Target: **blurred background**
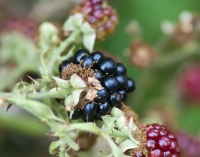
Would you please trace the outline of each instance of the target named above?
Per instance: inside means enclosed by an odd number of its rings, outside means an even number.
[[[200,34],[200,1],[196,0],[191,1],[185,0],[165,0],[161,1],[153,0],[149,1],[145,0],[127,0],[123,1],[109,0],[108,2],[115,8],[119,17],[119,24],[116,31],[104,41],[97,43],[95,49],[99,49],[104,51],[126,65],[128,72],[128,76],[134,79],[136,83],[136,90],[128,98],[125,104],[130,106],[139,116],[140,120],[144,123],[148,123],[157,122],[165,125],[170,129],[176,132],[180,141],[180,146],[183,150],[188,147],[187,152],[183,152],[186,157],[200,157],[200,152],[195,151],[200,149],[200,144],[199,140],[200,134]],[[70,11],[80,0],[0,0],[0,26],[1,30],[0,41],[0,91],[11,91],[15,83],[19,82],[21,77],[25,81],[29,81],[26,76],[29,75],[35,78],[40,77],[36,68],[38,55],[36,51],[35,38],[33,35],[37,30],[38,25],[44,21],[50,21],[59,27],[65,21]],[[48,146],[53,139],[46,135],[51,133],[46,126],[39,122],[35,117],[15,106],[6,111],[9,104],[4,104],[0,110],[0,157],[49,157]],[[13,36],[6,35],[14,28],[10,27],[20,21],[22,23],[20,27],[21,36],[17,38]]]

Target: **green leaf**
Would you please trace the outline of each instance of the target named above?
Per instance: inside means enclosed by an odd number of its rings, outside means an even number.
[[[138,145],[132,141],[130,140],[126,140],[120,144],[119,147],[122,151],[123,152],[127,151],[129,149],[133,149],[138,147]]]
[[[52,142],[49,148],[50,155],[51,154],[55,154],[58,153],[54,150],[57,148],[61,145],[61,141],[60,140],[58,141]]]
[[[80,77],[76,74],[73,74],[70,79],[70,80],[72,87],[78,89],[82,88],[86,88],[87,86],[86,82]]]
[[[92,28],[88,22],[84,22],[81,28],[81,30],[83,34],[83,45],[91,52],[93,50],[96,38],[96,33],[94,29]]]
[[[71,86],[70,82],[68,81],[70,80],[64,80],[57,77],[52,76],[53,78],[56,82],[59,87],[64,88],[70,88]]]
[[[74,14],[76,15],[71,15],[65,22],[63,26],[63,30],[66,31],[74,31],[79,28],[80,28],[82,24],[84,19],[82,14]]]
[[[49,120],[49,119],[58,121],[64,123],[65,123],[65,121],[55,116],[50,108],[44,104],[40,102],[31,100],[28,100],[20,98],[6,98],[7,101],[13,104],[15,104],[23,108],[36,116],[42,120]]]

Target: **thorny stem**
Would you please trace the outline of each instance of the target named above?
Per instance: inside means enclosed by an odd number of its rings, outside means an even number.
[[[72,92],[72,89],[70,88],[66,89],[62,89],[58,91],[53,91],[41,93],[35,93],[29,94],[28,93],[27,98],[36,100],[40,99],[51,98],[62,98],[66,96],[67,95]]]
[[[58,48],[54,50],[51,60],[48,66],[49,70],[49,72],[52,71],[53,67],[54,66],[56,61],[58,58],[62,53],[72,42],[76,41],[79,36],[80,36],[81,32],[78,28],[77,30],[71,33],[69,37],[62,42]]]

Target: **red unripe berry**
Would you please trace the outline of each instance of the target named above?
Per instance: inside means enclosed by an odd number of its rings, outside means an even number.
[[[36,23],[31,20],[27,18],[21,17],[14,17],[10,18],[4,21],[3,26],[3,31],[9,32],[16,31],[17,31],[21,33],[27,37],[32,38],[36,35],[38,26],[37,25]]]
[[[200,103],[200,64],[195,64],[197,65],[193,65],[187,68],[184,72],[179,78],[180,78],[180,87],[181,91],[184,96],[185,97],[189,99],[194,102]]]
[[[84,1],[72,11],[72,14],[79,13],[83,14],[85,17],[86,21],[90,23],[92,27],[96,30],[97,36],[97,40],[101,40],[103,39],[109,34],[113,33],[118,23],[118,19],[115,10],[104,0],[86,0]]]

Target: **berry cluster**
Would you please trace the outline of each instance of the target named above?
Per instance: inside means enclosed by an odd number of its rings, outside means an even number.
[[[82,68],[87,68],[89,70],[94,72],[94,78],[99,82],[102,87],[101,90],[97,90],[97,96],[91,101],[85,104],[83,108],[78,110],[75,109],[72,119],[76,119],[82,117],[83,120],[89,122],[94,122],[95,118],[101,120],[101,117],[110,113],[112,107],[116,107],[120,108],[122,101],[126,100],[127,96],[127,93],[133,92],[135,89],[135,82],[131,79],[126,77],[126,67],[121,63],[117,63],[112,59],[104,56],[101,52],[97,51],[90,54],[86,49],[80,49],[75,53],[74,57],[61,63],[59,67],[59,70],[61,74],[61,77],[63,79],[62,75],[64,75],[65,71],[70,68],[70,65],[81,65]],[[82,76],[78,75],[84,79],[83,80],[87,81],[87,78],[83,78],[83,74]],[[81,71],[85,71],[85,73],[88,73],[87,69]],[[74,70],[72,71],[77,73]]]
[[[175,135],[177,135],[178,143],[179,143],[180,149],[182,153],[183,157],[199,157],[200,155],[200,140],[195,137],[194,137],[187,133],[179,132]]]
[[[180,82],[181,82],[180,86],[182,93],[183,91],[184,96],[185,96],[191,100],[192,101],[199,103],[200,101],[200,64],[196,64],[194,65],[193,65],[186,69],[186,70],[180,77]]]
[[[146,144],[146,148],[149,153],[148,157],[180,157],[180,152],[177,140],[175,136],[168,130],[167,131],[166,127],[158,124],[149,124],[151,125],[147,125],[145,129],[146,129],[146,137],[147,139]]]
[[[31,20],[27,18],[19,17],[12,17],[14,18],[10,18],[4,21],[3,28],[4,31],[10,32],[14,31],[18,31],[27,37],[32,38],[34,38],[37,32],[37,27],[38,27],[36,23],[35,23]]]
[[[115,10],[104,0],[86,0],[83,2],[72,11],[73,14],[78,12],[78,13],[85,15],[86,19],[96,31],[97,35],[97,39],[101,40],[104,39],[107,34],[111,34],[115,29],[118,23],[118,19]]]

